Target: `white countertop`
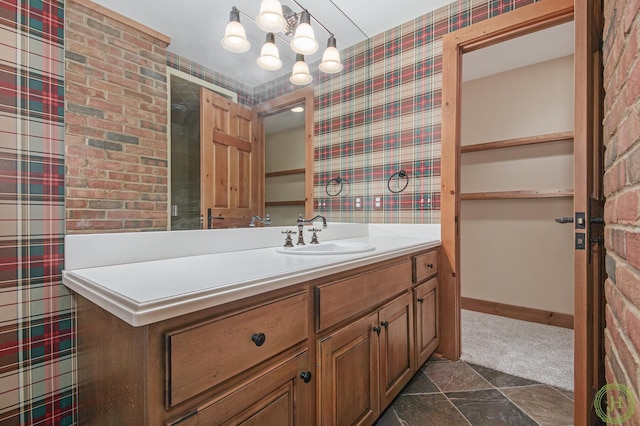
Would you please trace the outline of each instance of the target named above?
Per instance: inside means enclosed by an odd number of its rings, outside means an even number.
[[[318,234],[321,241],[339,240],[365,242],[374,246],[375,250],[363,253],[330,255],[293,255],[278,253],[275,249],[285,241],[280,232],[291,227],[221,230],[177,231],[166,232],[70,235],[65,238],[65,268],[62,281],[65,285],[133,326],[141,326],[317,278],[440,245],[440,225],[373,225],[329,223],[329,227]]]

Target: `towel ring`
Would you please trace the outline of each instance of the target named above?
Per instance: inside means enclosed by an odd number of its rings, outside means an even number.
[[[403,170],[399,170],[399,171],[392,174],[389,178],[387,182],[387,186],[390,192],[395,193],[399,193],[403,191],[407,188],[409,182],[409,178],[407,173]],[[397,190],[393,190],[391,187],[391,180],[396,176],[398,176],[398,181],[402,178],[406,179],[406,180],[403,187]]]
[[[325,191],[328,196],[332,197],[337,196],[343,191],[344,185],[345,180],[342,178],[338,176],[338,177],[330,179],[325,186]],[[340,186],[338,191],[334,193],[329,192],[329,186],[332,184],[339,184]]]

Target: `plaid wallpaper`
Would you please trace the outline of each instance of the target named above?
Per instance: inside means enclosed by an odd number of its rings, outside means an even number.
[[[63,263],[64,209],[64,110],[63,70],[64,66],[63,19],[64,6],[62,1],[48,0],[0,0],[0,211],[0,363],[0,424],[65,425],[74,423],[75,400],[74,345],[74,313],[72,295],[60,282]]]
[[[376,36],[352,48],[342,51],[344,70],[332,79],[315,72],[315,165],[314,188],[315,209],[332,221],[403,223],[440,223],[440,211],[442,39],[444,34],[531,3],[537,0],[460,0]],[[271,84],[265,87],[269,94],[279,91]],[[406,178],[397,176],[401,170],[406,172]],[[334,181],[338,177],[343,181],[339,186]]]

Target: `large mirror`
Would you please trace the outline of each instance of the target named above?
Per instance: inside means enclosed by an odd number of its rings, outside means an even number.
[[[260,162],[264,175],[260,177],[260,190],[263,194],[261,205],[251,210],[251,214],[232,222],[232,227],[250,226],[254,214],[263,219],[268,215],[272,225],[292,225],[300,213],[307,216],[313,211],[313,90],[308,87],[271,100],[254,108],[257,118],[257,141],[262,145]],[[203,212],[201,201],[201,88],[204,87],[226,98],[231,102],[237,102],[237,95],[229,91],[171,68],[169,72],[170,96],[170,158],[170,202],[171,230],[180,230],[216,227],[225,227],[225,221],[210,220]],[[260,225],[260,221],[255,220],[253,224]]]

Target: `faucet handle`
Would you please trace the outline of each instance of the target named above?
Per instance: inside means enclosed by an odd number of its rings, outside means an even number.
[[[310,244],[319,244],[316,233],[322,231],[322,229],[316,228],[312,228],[307,231],[312,232],[313,232],[311,239]]]
[[[286,235],[286,237],[284,247],[293,247],[293,245],[291,235],[293,234],[297,234],[297,232],[296,231],[288,230],[283,230],[285,231],[281,231],[281,233]]]

